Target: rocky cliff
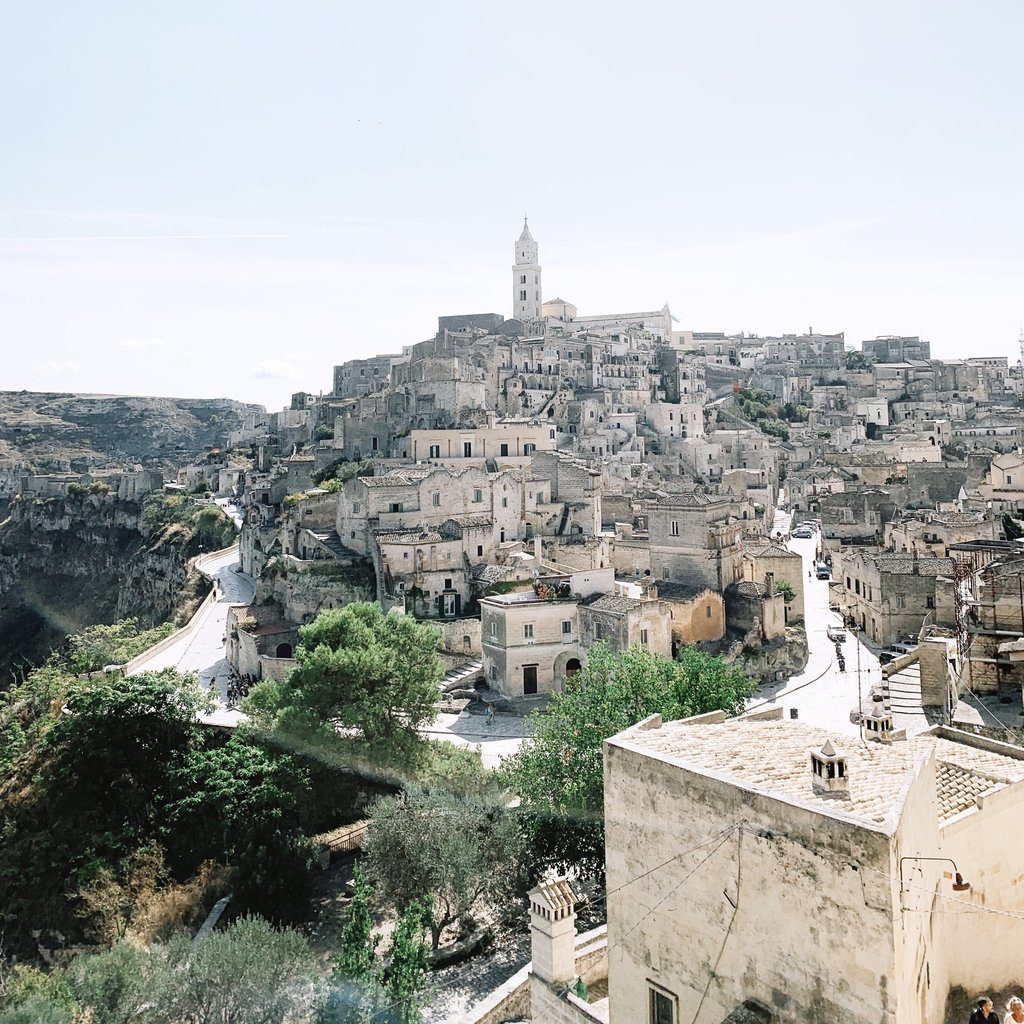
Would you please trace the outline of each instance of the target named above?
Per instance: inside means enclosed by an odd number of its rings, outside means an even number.
[[[24,392],[0,392],[0,464],[26,463],[38,471],[73,469],[79,471],[95,466],[143,464],[146,468],[173,470],[207,448],[224,446],[229,432],[239,427],[244,416],[263,408],[227,399],[189,399]]]
[[[184,619],[205,594],[206,581],[189,568],[189,559],[205,550],[213,550],[231,542],[233,527],[215,506],[202,506],[182,496],[157,496],[144,503],[117,500],[108,495],[83,495],[45,500],[17,499],[8,506],[6,518],[0,524],[0,687],[6,684],[19,664],[39,662],[70,633],[89,625],[132,616],[149,626],[173,618]]]

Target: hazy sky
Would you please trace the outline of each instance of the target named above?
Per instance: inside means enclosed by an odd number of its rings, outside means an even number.
[[[512,246],[526,211],[540,247],[545,296],[569,298],[585,313],[670,306],[684,328],[752,332],[845,331],[848,342],[885,333],[922,334],[937,355],[1018,354],[1016,340],[1024,309],[1024,9],[1020,1],[668,2],[367,3],[239,0],[0,2],[0,388],[239,397],[280,406],[293,390],[329,390],[333,363],[419,341],[435,332],[437,314],[495,311],[510,315]]]

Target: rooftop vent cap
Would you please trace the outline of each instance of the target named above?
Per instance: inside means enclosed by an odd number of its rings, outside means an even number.
[[[831,740],[827,739],[820,750],[812,750],[810,755],[812,788],[817,795],[842,797],[848,794],[848,774],[845,754],[833,746]]]
[[[894,738],[894,723],[891,711],[885,707],[883,703],[876,703],[864,718],[865,734],[867,739],[890,744]]]

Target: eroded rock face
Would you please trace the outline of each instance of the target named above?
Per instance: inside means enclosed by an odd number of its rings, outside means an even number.
[[[244,414],[263,410],[259,407],[227,399],[192,399],[23,392],[0,392],[0,463],[33,465],[38,471],[88,468],[121,463],[143,465],[147,468],[171,470],[207,448],[224,446],[229,432],[240,427]]]
[[[181,524],[152,528],[143,521],[143,504],[100,495],[37,500],[20,498],[10,503],[0,527],[0,687],[7,686],[17,665],[38,663],[70,633],[96,623],[134,616],[147,627],[187,613],[189,607],[204,596],[202,577],[189,570],[188,560],[201,550],[197,531]]]

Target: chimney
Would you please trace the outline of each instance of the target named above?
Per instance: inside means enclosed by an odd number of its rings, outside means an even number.
[[[879,695],[873,700],[871,709],[864,717],[865,734],[866,738],[884,743],[891,743],[894,738],[894,721],[890,710],[885,707],[883,698]]]
[[[775,592],[774,587],[774,572],[766,572],[765,577],[765,596],[769,598],[773,597]]]
[[[821,749],[812,751],[810,757],[811,762],[812,788],[816,794],[831,797],[842,797],[848,794],[848,775],[845,755],[831,744],[831,740],[827,739]]]
[[[542,542],[542,538],[539,532],[535,532],[533,539],[533,551],[534,557],[539,564],[542,560],[543,555]]]
[[[557,878],[543,881],[529,893],[532,951],[532,972],[539,980],[558,985],[570,983],[577,975],[575,957],[575,906],[578,899],[566,878]]]

